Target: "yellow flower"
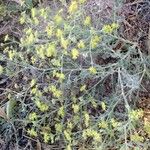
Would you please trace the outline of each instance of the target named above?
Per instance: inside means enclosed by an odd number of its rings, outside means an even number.
[[[49,88],[51,92],[55,92],[57,90],[56,87],[57,86],[51,85],[53,86],[49,86],[51,87]]]
[[[59,98],[62,96],[62,92],[60,90],[56,90],[53,94],[54,97]]]
[[[136,133],[132,135],[131,135],[130,139],[131,137],[131,141],[136,142],[143,142],[144,140],[145,139],[141,136],[140,136]]]
[[[72,139],[71,136],[70,132],[68,130],[64,130],[64,135],[67,141],[71,142]]]
[[[113,118],[112,118],[110,122],[111,122],[112,126],[115,128],[121,125],[121,123],[117,121]]]
[[[68,129],[72,129],[73,127],[73,126],[72,122],[68,121],[67,123],[67,127]]]
[[[90,26],[91,24],[91,17],[89,16],[87,16],[84,21],[84,25],[86,26]]]
[[[34,128],[30,128],[32,129],[28,129],[27,133],[31,136],[37,137],[37,133]]]
[[[36,40],[36,36],[32,33],[31,33],[28,35],[27,36],[25,40],[25,45],[32,45],[35,41]],[[33,31],[32,30],[32,32],[33,32]]]
[[[87,128],[89,125],[90,116],[89,115],[86,111],[84,114],[85,124]]]
[[[63,127],[61,123],[57,123],[56,125],[55,123],[55,128],[57,132],[62,132],[62,129]]]
[[[82,92],[86,90],[86,85],[82,85],[80,88],[81,93]]]
[[[96,74],[97,72],[96,68],[92,66],[88,69],[91,74]]]
[[[38,97],[42,97],[42,92],[41,91],[37,89],[36,93],[34,94]],[[36,86],[36,88],[37,88],[37,87]]]
[[[4,40],[5,42],[9,40],[9,38],[8,33],[4,38]]]
[[[39,109],[41,106],[41,102],[38,100],[36,100],[35,103]]]
[[[129,117],[132,121],[136,121],[143,117],[144,113],[143,110],[139,109],[135,110],[131,110],[128,115]]]
[[[80,116],[78,115],[74,115],[73,118],[74,123],[81,121],[80,120]]]
[[[59,67],[61,66],[61,64],[60,60],[52,59],[51,61],[54,66]]]
[[[101,137],[99,133],[97,131],[93,131],[93,137],[94,141],[99,142],[101,141]]]
[[[80,40],[78,44],[77,45],[78,48],[81,49],[85,48],[85,44],[84,44],[83,40]]]
[[[33,121],[37,119],[37,114],[34,112],[33,112],[29,114],[29,120]]]
[[[60,81],[61,82],[65,79],[65,75],[62,73],[56,72],[54,69],[53,73],[53,77],[56,76]]]
[[[65,106],[61,106],[58,111],[58,115],[62,117],[63,118],[65,114],[64,107]]]
[[[51,134],[44,131],[45,132],[40,133],[43,134],[43,138],[45,143],[48,143],[51,137]]]
[[[66,150],[72,150],[71,145],[67,145]]]
[[[48,110],[49,108],[50,107],[46,104],[42,102],[39,101],[41,100],[36,100],[35,102],[36,106],[40,109],[40,111],[44,112]]]
[[[33,19],[36,15],[36,9],[34,8],[31,9],[31,15]]]
[[[12,50],[8,51],[8,56],[10,60],[14,60],[13,59],[15,55],[16,54],[14,50],[10,51]]]
[[[103,32],[106,33],[111,34],[113,31],[113,27],[112,29],[111,25],[104,25],[102,29]]]
[[[59,73],[58,75],[57,73],[57,77],[60,79],[58,80],[62,80],[61,81],[65,79],[65,75],[63,73]]]
[[[61,39],[61,45],[64,49],[68,49],[67,48],[69,44],[69,40],[65,40],[62,36]]]
[[[32,87],[36,84],[36,80],[34,79],[32,79],[30,85]]]
[[[119,26],[119,24],[117,23],[112,23],[111,26],[113,30],[117,29]]]
[[[97,108],[98,104],[96,103],[94,99],[90,101],[92,102],[91,103],[94,108]]]
[[[78,50],[74,48],[74,49],[71,50],[72,59],[76,60],[77,59],[79,55],[79,51]]]
[[[70,5],[68,10],[70,14],[72,14],[76,12],[78,8],[78,4],[77,1],[73,0]]]
[[[100,42],[101,38],[100,37],[96,35],[97,36],[93,36],[91,39],[91,46],[92,48],[96,48],[97,47],[99,42]]]
[[[119,27],[119,24],[115,23],[110,24],[112,25],[104,25],[102,29],[103,32],[106,33],[110,34],[116,29]]]
[[[30,28],[28,28],[23,31],[28,35],[29,35],[34,31]]]
[[[47,111],[49,107],[47,104],[43,103],[42,103],[39,109],[43,112]]]
[[[39,23],[39,21],[36,16],[34,19],[33,17],[33,23],[36,25],[40,24]]]
[[[53,27],[49,24],[46,28],[46,30],[44,30],[48,33],[47,34],[49,37],[52,36],[53,32]]]
[[[53,94],[54,96],[54,92],[55,94],[57,90],[56,87],[52,85],[50,88],[50,90]]]
[[[0,64],[0,76],[2,74],[4,69],[3,68]]]
[[[106,109],[106,104],[103,102],[101,102],[101,106],[103,111],[107,110]]]
[[[22,11],[21,16],[19,20],[20,24],[24,24],[25,22],[26,16],[25,18],[25,13],[23,12]]]
[[[40,58],[45,59],[45,47],[42,45],[36,48],[36,50],[37,54]]]
[[[44,18],[45,19],[46,19],[48,15],[46,9],[42,8],[40,10],[40,16]]]
[[[40,10],[40,15],[43,16],[44,16],[45,12],[45,10],[46,9],[42,8]]]
[[[150,121],[147,119],[145,119],[144,122],[144,130],[148,135],[150,138]]]
[[[31,60],[31,61],[33,65],[36,61],[36,58],[33,56],[32,55]]]
[[[54,20],[57,25],[61,24],[63,21],[63,19],[60,14],[56,14],[58,15],[55,15]]]
[[[72,104],[72,106],[74,113],[78,113],[79,111],[79,105],[75,104]]]
[[[56,48],[55,44],[51,43],[50,43],[47,48],[46,51],[46,55],[47,57],[51,57],[54,56],[54,58],[57,54]]]
[[[84,130],[82,135],[84,139],[87,139],[87,137],[92,137],[94,141],[99,142],[101,141],[101,135],[96,131],[92,129],[87,129],[85,130]]]
[[[31,89],[31,94],[33,94],[37,93],[37,88],[36,87]]]
[[[56,32],[56,36],[57,38],[61,38],[63,35],[63,31],[61,29],[57,29]]]
[[[102,120],[99,124],[99,128],[102,128],[107,129],[108,127],[108,125],[106,121]]]

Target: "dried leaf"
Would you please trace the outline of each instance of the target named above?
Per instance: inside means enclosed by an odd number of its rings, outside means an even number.
[[[39,140],[37,140],[36,149],[37,150],[41,150],[41,144]]]
[[[0,107],[0,117],[5,118],[3,119],[8,119],[6,114],[3,108]]]

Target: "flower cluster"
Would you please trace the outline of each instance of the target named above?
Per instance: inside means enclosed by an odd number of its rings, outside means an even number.
[[[139,109],[135,110],[131,110],[129,113],[129,118],[133,121],[137,121],[141,118],[142,118],[144,114],[143,110]]]
[[[29,88],[26,98],[30,111],[29,115],[27,115],[28,121],[31,125],[27,132],[31,136],[35,138],[39,135],[45,143],[56,143],[60,140],[66,147],[63,149],[72,150],[76,145],[80,149],[85,146],[87,150],[87,147],[85,143],[90,143],[89,149],[105,149],[109,148],[105,144],[108,140],[111,145],[112,141],[112,138],[117,138],[122,141],[124,140],[122,136],[120,136],[129,125],[143,117],[143,110],[131,110],[128,115],[129,119],[123,124],[119,118],[114,115],[114,108],[112,105],[117,105],[117,103],[109,98],[105,100],[100,98],[104,96],[105,87],[107,83],[107,77],[113,76],[118,70],[118,61],[122,60],[122,53],[119,55],[113,51],[111,46],[117,39],[116,32],[119,27],[118,23],[107,24],[100,28],[95,27],[93,23],[95,18],[92,16],[86,14],[84,5],[87,0],[73,0],[69,2],[62,1],[62,7],[55,10],[51,11],[49,7],[43,8],[32,8],[29,14],[25,13],[21,13],[20,22],[25,28],[23,31],[23,35],[20,41],[20,48],[18,52],[16,49],[4,49],[9,59],[13,63],[17,63],[23,60],[23,63],[20,63],[16,70],[25,67],[27,73],[24,77],[23,82],[28,84],[28,86],[23,87],[22,92]],[[127,138],[134,142],[143,141],[143,137],[138,134],[129,135],[127,129]],[[105,61],[105,58],[117,58],[116,62],[112,65]],[[0,75],[5,72],[9,73],[10,72],[1,66],[0,67]],[[144,126],[144,131],[148,134],[150,129],[147,123]],[[6,36],[3,41],[7,42],[10,40],[10,37]],[[111,99],[120,98],[121,96],[116,95]],[[30,79],[28,81],[27,79],[29,75]],[[116,94],[121,93],[119,90]],[[102,55],[99,60],[99,55]]]
[[[103,32],[109,34],[111,34],[114,30],[118,29],[119,25],[118,23],[113,23],[109,25],[104,25],[102,29]]]
[[[57,89],[56,86],[53,85],[49,87],[50,92],[52,92],[53,96],[57,98],[60,98],[62,95],[62,91]]]
[[[84,139],[87,139],[88,137],[92,137],[94,141],[99,142],[101,142],[101,137],[100,133],[99,133],[95,130],[91,129],[87,129],[85,130],[84,130],[82,135]]]

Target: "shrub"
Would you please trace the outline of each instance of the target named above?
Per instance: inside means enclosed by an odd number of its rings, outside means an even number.
[[[33,138],[40,137],[45,143],[56,144],[60,147],[66,148],[67,150],[83,148],[90,149],[107,149],[111,148],[122,149],[129,149],[135,145],[134,141],[139,142],[140,147],[144,138],[133,132],[136,128],[140,127],[140,123],[141,115],[140,110],[134,111],[130,104],[129,100],[132,100],[132,94],[140,89],[142,79],[147,71],[147,62],[146,57],[141,52],[136,42],[129,41],[121,37],[118,32],[119,26],[119,22],[115,21],[109,24],[105,24],[100,29],[94,28],[92,18],[85,13],[84,6],[87,0],[75,0],[68,4],[62,3],[57,10],[52,10],[49,6],[45,7],[32,8],[30,13],[22,12],[19,22],[24,28],[22,38],[18,41],[14,40],[9,37],[5,37],[5,41],[16,43],[12,46],[4,46],[2,60],[7,60],[7,65],[5,69],[0,69],[2,74],[4,71],[10,79],[14,80],[13,90],[8,91],[8,99],[20,102],[14,107],[17,112],[18,116],[12,114],[11,118],[15,124],[17,123],[24,128],[24,134],[27,134]],[[123,42],[123,47],[114,51],[114,44],[119,41]],[[120,102],[124,107],[123,113],[116,112],[115,110]],[[109,86],[111,89],[108,93],[107,89]],[[103,59],[102,63],[97,61]],[[22,79],[17,79],[22,75]],[[131,136],[131,141],[127,139]],[[20,112],[24,114],[23,116]]]

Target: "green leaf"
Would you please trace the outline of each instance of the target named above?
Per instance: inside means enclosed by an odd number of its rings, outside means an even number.
[[[25,0],[25,4],[29,9],[33,8],[33,1],[31,0]]]
[[[7,103],[6,109],[6,113],[8,117],[8,118],[12,118],[14,116],[14,112],[16,104],[16,100],[14,99],[10,99]]]

